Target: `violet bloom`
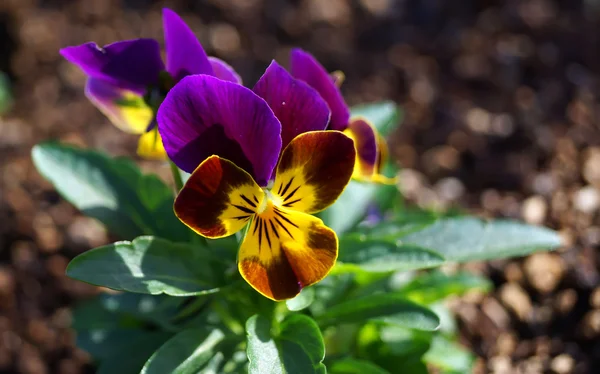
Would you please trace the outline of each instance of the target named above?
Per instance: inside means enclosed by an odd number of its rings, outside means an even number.
[[[231,67],[224,62],[214,57],[208,57],[192,31],[175,12],[165,8],[163,12],[163,23],[166,51],[166,67],[161,58],[159,43],[153,39],[136,39],[117,42],[101,47],[92,42],[64,48],[59,51],[64,58],[81,68],[88,77],[85,90],[86,95],[98,109],[104,113],[118,128],[126,132],[141,135],[137,153],[144,157],[162,159],[166,157],[162,142],[156,128],[154,118],[160,104],[171,87],[185,76],[192,74],[206,74],[215,76],[221,79],[240,83],[240,78]]]
[[[238,268],[243,278],[255,289],[266,297],[276,300],[292,298],[303,288],[322,280],[334,265],[338,254],[337,235],[313,214],[326,208],[336,200],[350,180],[354,169],[355,149],[351,139],[339,131],[325,131],[330,115],[327,105],[316,91],[303,82],[295,79],[274,61],[252,90],[239,85],[203,75],[185,77],[167,95],[158,112],[158,128],[168,155],[177,166],[192,174],[175,200],[174,210],[180,220],[200,235],[210,238],[230,236],[248,226],[238,254]]]
[[[342,72],[335,72],[330,75],[320,63],[310,54],[300,49],[293,49],[290,58],[290,72],[294,77],[307,83],[317,91],[327,103],[331,111],[331,120],[327,129],[342,131],[354,140],[357,154],[353,178],[362,181],[369,181],[389,184],[394,183],[396,179],[388,178],[381,174],[381,170],[387,158],[387,145],[384,138],[380,135],[372,124],[364,118],[359,117],[351,118],[350,109],[346,104],[339,88],[345,78]]]

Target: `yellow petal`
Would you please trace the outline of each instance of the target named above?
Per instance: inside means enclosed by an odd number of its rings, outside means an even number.
[[[141,135],[139,139],[137,151],[138,155],[144,158],[156,160],[163,160],[167,159],[167,155],[165,150],[163,146],[162,140],[156,126],[155,128]]]
[[[121,89],[101,80],[91,78],[87,80],[86,89],[86,95],[95,106],[116,126],[124,132],[136,134],[143,134],[146,130],[154,117],[154,112],[145,102],[143,97],[134,92]]]
[[[311,215],[276,206],[272,200],[267,200],[263,211],[255,215],[240,248],[238,263],[239,270],[243,278],[262,295],[274,300],[282,300],[295,297],[302,288],[313,284],[323,279],[329,272],[335,263],[338,253],[338,240],[334,231],[324,225],[321,220]]]
[[[323,210],[334,202],[342,192],[348,183],[352,175],[355,159],[355,150],[352,140],[339,131],[313,131],[301,134],[292,140],[282,153],[277,169],[274,184],[272,190],[278,202],[282,207],[308,213],[313,213]]]
[[[210,238],[219,238],[228,236],[242,229],[252,217],[265,198],[263,191],[248,173],[231,162],[216,156],[211,156],[200,164],[190,177],[176,198],[174,208],[176,216],[185,224],[200,235]]]

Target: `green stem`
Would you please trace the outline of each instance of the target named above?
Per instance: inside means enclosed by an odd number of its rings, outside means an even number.
[[[171,161],[169,161],[170,166],[177,193],[183,188],[183,181],[180,172],[179,168]]]

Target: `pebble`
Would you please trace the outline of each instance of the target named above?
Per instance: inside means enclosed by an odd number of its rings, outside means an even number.
[[[399,186],[401,191],[406,197],[411,198],[418,196],[421,189],[425,183],[425,177],[419,172],[415,170],[411,169],[402,169],[399,174]]]
[[[520,321],[524,321],[529,320],[533,309],[531,300],[529,296],[521,286],[515,283],[505,283],[500,290],[500,298],[504,305],[517,315]]]
[[[542,224],[545,220],[547,214],[548,208],[546,201],[542,196],[536,195],[526,199],[522,205],[522,213],[523,219],[527,222],[531,224]]]
[[[583,177],[587,182],[596,186],[600,185],[600,148],[589,148],[587,151],[587,156],[584,162],[582,171]]]
[[[490,359],[488,363],[488,368],[492,374],[510,374],[514,373],[512,363],[510,358],[506,356],[495,356]]]
[[[600,206],[600,194],[597,189],[592,186],[586,186],[576,191],[573,197],[573,202],[575,209],[581,212],[585,213],[590,214],[596,211]]]
[[[536,290],[542,293],[548,293],[554,290],[561,281],[565,272],[565,265],[563,260],[558,254],[542,252],[534,254],[526,259],[524,266],[525,273],[528,281]]]
[[[571,312],[577,301],[578,297],[577,292],[573,289],[567,289],[560,292],[557,296],[555,302],[555,307],[557,311],[561,314],[565,315]]]
[[[506,310],[495,298],[487,297],[483,302],[481,307],[483,312],[498,328],[503,330],[507,329],[510,325],[510,316]]]
[[[556,190],[557,186],[557,182],[555,177],[550,173],[541,173],[536,175],[532,182],[532,188],[535,193],[545,196],[549,196]]]
[[[600,333],[600,310],[598,309],[587,312],[582,321],[580,326],[580,330],[585,338],[591,339],[597,337]]]
[[[567,374],[572,372],[575,362],[571,356],[567,354],[561,354],[552,359],[550,366],[552,371],[556,372],[558,374]]]
[[[514,334],[506,332],[499,335],[496,342],[496,351],[498,355],[503,356],[510,356],[515,351],[517,344],[517,338]]]
[[[67,228],[67,237],[74,246],[85,249],[95,248],[108,243],[108,234],[106,228],[98,221],[92,218],[80,216],[77,216]]]
[[[459,179],[452,177],[448,177],[440,180],[435,184],[434,189],[440,198],[447,201],[455,201],[462,197],[465,191],[465,187]]]
[[[596,287],[598,288],[595,288],[591,295],[590,294],[589,302],[592,307],[596,309],[600,309],[600,287]]]

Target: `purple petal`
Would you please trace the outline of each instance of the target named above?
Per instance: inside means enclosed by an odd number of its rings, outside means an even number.
[[[282,148],[286,147],[293,138],[302,133],[310,131],[325,130],[330,117],[330,112],[326,103],[317,92],[305,83],[292,77],[287,71],[274,61],[273,61],[254,87],[253,91],[267,102],[281,123],[282,129]]]
[[[76,46],[67,47],[60,50],[61,55],[70,62],[77,65],[90,77],[103,80],[121,88],[135,91],[141,94],[145,92],[147,86],[158,82],[159,74],[165,68],[161,59],[159,43],[152,39],[137,39],[112,43],[102,48],[92,42]]]
[[[94,78],[89,78],[86,84],[85,93],[92,103],[116,126],[123,131],[129,133],[140,134],[144,133],[154,117],[154,113],[152,109],[146,105],[143,98],[134,92],[122,89],[102,80]]]
[[[208,57],[213,69],[214,75],[216,77],[223,80],[232,82],[242,84],[242,79],[231,66],[220,59],[215,57]]]
[[[177,82],[185,76],[195,74],[213,74],[213,70],[205,52],[197,38],[192,31],[182,19],[174,12],[167,8],[163,8],[163,25],[165,38],[167,70]]]
[[[190,174],[203,160],[212,155],[217,155],[233,162],[253,175],[257,183],[263,186],[267,184],[278,159],[281,148],[281,125],[265,101],[243,86],[206,75],[193,75],[184,78],[168,93],[158,112],[159,131],[168,155],[177,166]]]
[[[327,103],[331,111],[331,115],[330,128],[334,130],[342,130],[347,127],[350,116],[350,111],[343,98],[341,92],[323,66],[310,54],[300,49],[293,49],[291,53],[290,62],[290,70],[292,75],[296,78],[304,81],[317,91]]]

